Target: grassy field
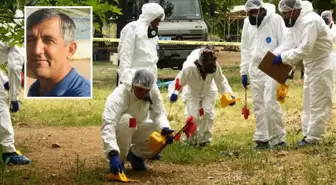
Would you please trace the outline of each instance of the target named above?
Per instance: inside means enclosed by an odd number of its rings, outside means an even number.
[[[162,161],[149,162],[150,171],[146,173],[137,173],[130,170],[128,165],[127,175],[131,178],[140,180],[141,184],[283,184],[336,184],[336,152],[334,143],[336,138],[335,115],[334,108],[332,118],[328,127],[325,143],[320,146],[310,147],[302,149],[295,149],[296,144],[302,137],[300,130],[300,118],[302,107],[302,82],[297,75],[294,81],[291,81],[288,95],[285,104],[282,105],[287,133],[287,149],[280,151],[269,151],[257,152],[250,150],[254,145],[252,138],[255,126],[255,120],[252,114],[246,121],[240,113],[244,102],[239,102],[234,106],[222,109],[217,102],[214,130],[214,142],[209,146],[201,149],[187,146],[180,143],[176,143],[164,149]],[[35,162],[31,165],[22,167],[8,167],[1,171],[1,180],[7,184],[111,184],[105,177],[108,170],[108,165],[103,154],[100,137],[101,115],[103,111],[106,97],[111,93],[115,86],[116,67],[104,62],[95,62],[93,70],[94,84],[94,100],[28,100],[22,99],[23,104],[20,111],[12,115],[15,126],[17,143],[18,148]],[[243,98],[244,92],[240,82],[239,69],[237,65],[223,66],[223,71],[237,96]],[[180,100],[171,107],[169,118],[173,129],[180,129],[185,119],[183,114],[184,110],[183,104]],[[36,141],[34,132],[46,138],[60,135],[55,140],[61,141],[65,140],[63,146],[58,150],[43,147],[43,139]],[[178,71],[165,69],[159,71],[159,77],[174,78]],[[162,88],[162,94],[168,112],[170,104],[167,100],[167,91]],[[63,163],[67,155],[74,154],[69,163]],[[250,91],[248,94],[249,109],[252,111]],[[45,158],[37,158],[44,153]],[[61,157],[59,152],[64,150]]]

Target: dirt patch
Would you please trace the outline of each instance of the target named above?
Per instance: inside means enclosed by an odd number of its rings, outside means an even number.
[[[100,127],[96,126],[88,127],[53,127],[15,128],[16,133],[16,144],[19,150],[24,151],[24,154],[33,161],[32,165],[21,167],[10,167],[13,168],[23,168],[28,169],[32,168],[45,179],[51,177],[58,178],[57,183],[73,181],[79,164],[84,164],[87,173],[96,174],[100,183],[108,183],[106,176],[108,173],[108,162],[103,153],[102,141],[100,135]],[[150,171],[146,172],[136,172],[130,169],[130,163],[126,163],[127,175],[129,178],[139,180],[141,184],[154,184],[152,183],[167,184],[173,183],[182,184],[188,183],[197,184],[211,184],[221,182],[246,182],[246,178],[241,171],[233,170],[228,167],[225,163],[221,162],[203,165],[186,165],[166,163],[162,161],[149,161],[147,165]],[[58,148],[51,148],[56,142],[60,147]]]

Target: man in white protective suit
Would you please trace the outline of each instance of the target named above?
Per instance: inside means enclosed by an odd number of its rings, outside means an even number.
[[[157,70],[158,54],[157,56],[158,38],[157,36],[158,32],[158,28],[160,21],[164,20],[165,16],[164,10],[159,4],[155,3],[145,3],[142,8],[142,13],[137,21],[129,22],[122,30],[120,36],[120,40],[118,48],[118,56],[120,63],[118,69],[119,80],[121,83],[130,85],[132,78],[134,74],[137,69],[144,68],[148,69],[154,73],[155,79],[155,84],[157,80]]]
[[[325,22],[326,24],[330,29],[332,36],[332,40],[333,44],[336,44],[336,27],[333,20],[332,15],[333,14],[329,11],[323,11],[321,14],[321,16]],[[332,63],[333,69],[334,67],[333,78],[333,86],[334,90],[333,91],[335,92],[336,78],[336,48],[333,47],[333,49],[331,53],[330,58]],[[334,100],[335,98],[335,93],[334,94]]]
[[[215,113],[214,109],[217,97],[217,92],[220,92],[221,94],[228,93],[234,98],[234,94],[226,78],[223,74],[220,66],[216,61],[217,58],[214,51],[207,47],[203,47],[195,50],[189,55],[183,65],[182,69],[177,76],[174,83],[169,86],[168,94],[169,98],[172,103],[176,102],[178,98],[178,94],[173,91],[178,78],[183,93],[182,96],[185,108],[186,117],[193,116],[197,127],[195,134],[188,138],[187,142],[192,145],[203,147],[211,143]],[[200,113],[200,108],[204,111]],[[235,103],[230,104],[234,105]]]
[[[282,117],[282,110],[277,100],[277,88],[279,87],[279,83],[259,69],[258,66],[265,55],[268,51],[272,51],[280,45],[287,30],[281,17],[275,13],[275,5],[265,3],[261,0],[248,0],[245,5],[245,10],[249,16],[244,21],[241,45],[241,57],[240,72],[242,76],[242,84],[246,90],[249,84],[251,85],[252,101],[254,113],[256,120],[256,129],[253,138],[253,140],[257,145],[252,149],[257,150],[284,148],[286,145],[285,141],[286,137],[286,133]]]
[[[124,170],[124,164],[126,160],[130,161],[133,170],[142,171],[146,171],[147,168],[144,162],[145,159],[153,157],[154,153],[148,148],[148,140],[152,132],[160,130],[162,135],[166,136],[166,143],[171,144],[173,141],[173,137],[171,134],[175,130],[171,130],[163,102],[158,88],[154,87],[155,78],[153,73],[146,69],[138,69],[135,73],[130,86],[123,84],[119,85],[106,100],[105,109],[103,113],[103,118],[102,135],[104,146],[104,150],[105,154],[109,160],[110,169],[111,173],[117,174],[119,172]],[[150,112],[150,118],[154,121],[148,121],[147,117]]]
[[[3,148],[2,160],[4,161],[8,160],[9,164],[17,165],[21,165],[28,164],[31,162],[28,158],[17,152],[14,143],[14,132],[9,111],[13,112],[17,112],[19,109],[18,97],[21,91],[21,74],[23,66],[25,59],[24,60],[25,54],[24,49],[17,46],[11,46],[7,43],[0,41],[0,64],[4,64],[7,62],[8,77],[2,70],[0,74],[1,78],[0,93],[0,141]],[[17,11],[16,17],[23,17],[22,11]],[[19,21],[17,24],[22,25]],[[6,26],[5,24],[0,26]],[[8,93],[5,91],[8,90]]]
[[[309,145],[318,143],[324,139],[325,130],[331,115],[332,101],[332,82],[333,70],[330,57],[330,54],[332,50],[332,37],[329,29],[321,17],[313,11],[313,8],[310,2],[298,0],[281,0],[278,5],[279,11],[283,13],[283,17],[286,26],[291,28],[286,36],[283,44],[278,48],[274,52],[277,56],[273,62],[274,65],[285,63],[293,64],[303,58],[304,68],[303,109],[301,121],[302,123],[303,139],[299,141],[297,147],[303,147]]]

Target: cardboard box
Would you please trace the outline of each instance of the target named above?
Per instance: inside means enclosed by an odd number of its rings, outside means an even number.
[[[269,51],[268,51],[262,60],[258,67],[259,69],[271,77],[278,82],[282,84],[284,84],[287,79],[290,72],[291,72],[292,68],[290,65],[286,64],[273,64],[273,60],[277,57],[274,54]]]

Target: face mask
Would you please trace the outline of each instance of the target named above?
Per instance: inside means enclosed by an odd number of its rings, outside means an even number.
[[[260,26],[262,22],[264,17],[266,16],[263,15],[259,16],[260,12],[260,10],[259,10],[257,15],[256,16],[254,15],[249,15],[248,17],[251,25],[257,26],[258,27]]]
[[[154,27],[150,25],[148,28],[148,38],[153,38],[157,36],[158,34],[158,27]]]
[[[250,24],[252,25],[256,25],[257,23],[257,16],[251,15],[248,16]]]
[[[324,22],[325,20],[326,25],[330,25],[330,20],[328,18],[324,17],[323,18]]]
[[[286,27],[291,28],[289,27],[293,27],[296,21],[296,19],[286,18],[284,18],[284,20]]]
[[[216,72],[216,63],[212,64],[207,64],[203,66],[204,72],[206,72],[208,74],[212,74]]]
[[[294,11],[293,9],[289,18],[284,18],[285,26],[289,28],[294,26],[294,25],[296,21],[297,20],[292,18],[293,12]]]

